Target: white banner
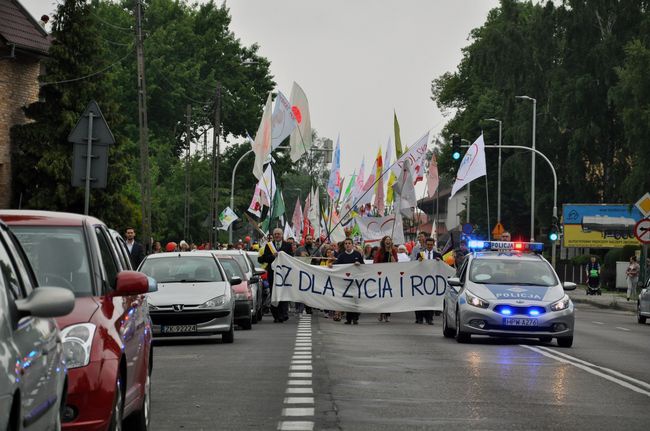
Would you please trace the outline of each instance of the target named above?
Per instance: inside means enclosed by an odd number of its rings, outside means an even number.
[[[356,217],[355,219],[360,230],[363,239],[365,243],[377,243],[377,245],[384,236],[391,236],[394,244],[405,244],[405,239],[403,233],[403,224],[401,215],[397,212],[387,216],[381,217]]]
[[[449,200],[453,197],[459,189],[473,180],[482,176],[486,175],[486,164],[483,134],[481,134],[473,144],[469,147],[462,160],[458,169],[455,181],[452,187],[452,191]]]
[[[297,122],[292,111],[292,107],[288,99],[279,91],[276,98],[275,105],[272,116],[272,143],[271,147],[273,151],[286,139],[297,126]]]
[[[430,260],[396,263],[367,264],[357,265],[352,264],[336,265],[332,268],[307,264],[280,251],[277,259],[273,262],[274,276],[274,286],[272,296],[272,304],[276,305],[280,301],[300,302],[314,308],[329,310],[371,313],[403,312],[421,310],[442,310],[443,298],[448,287],[447,278],[455,275],[455,270],[442,261]]]

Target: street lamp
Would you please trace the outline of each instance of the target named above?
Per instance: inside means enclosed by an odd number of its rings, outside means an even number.
[[[499,138],[498,143],[499,141],[498,158],[498,181],[497,214],[497,223],[501,223],[501,177],[502,155],[501,149],[502,141],[502,121],[494,118],[488,118],[483,121],[497,122],[499,125]]]
[[[532,145],[533,153],[532,151],[531,181],[531,216],[530,239],[532,241],[534,241],[534,222],[535,200],[535,163],[536,155],[535,151],[536,147],[536,99],[525,95],[521,96],[515,96],[516,99],[530,100],[533,104],[532,134]]]

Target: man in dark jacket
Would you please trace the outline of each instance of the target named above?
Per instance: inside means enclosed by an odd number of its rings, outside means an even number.
[[[259,262],[268,264],[267,268],[268,278],[271,294],[274,287],[274,272],[272,268],[272,264],[280,250],[290,255],[293,255],[291,244],[287,242],[283,241],[283,230],[277,227],[273,232],[273,239],[266,244],[263,252],[259,259]],[[271,306],[271,312],[274,319],[274,323],[280,323],[288,320],[288,303],[285,301],[280,301],[277,306]]]
[[[338,254],[334,265],[341,264],[353,264],[357,265],[364,264],[364,260],[363,256],[359,251],[355,250],[353,242],[351,238],[346,238],[344,241],[344,251]],[[345,324],[357,324],[361,313],[355,312],[346,312],[346,320]]]
[[[137,270],[137,269],[145,256],[143,245],[135,241],[135,229],[128,227],[125,232],[126,242],[128,251],[133,270]]]

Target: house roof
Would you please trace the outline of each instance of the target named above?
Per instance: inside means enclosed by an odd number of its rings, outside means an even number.
[[[23,6],[16,0],[0,0],[0,37],[6,44],[13,45],[17,48],[34,52],[41,54],[47,54],[50,46],[50,42],[47,33]]]

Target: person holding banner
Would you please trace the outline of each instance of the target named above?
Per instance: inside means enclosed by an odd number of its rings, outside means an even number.
[[[394,247],[392,239],[390,236],[386,235],[381,239],[379,249],[376,253],[373,260],[374,263],[381,263],[398,262],[398,259],[396,247]],[[391,314],[389,313],[380,313],[378,320],[381,321],[389,322]]]
[[[428,260],[442,260],[442,256],[435,248],[435,239],[430,237],[425,239],[425,248],[419,253],[418,258],[419,261]],[[416,316],[416,324],[423,324],[425,320],[428,325],[433,325],[434,310],[422,310],[415,312]]]
[[[267,267],[269,284],[271,296],[272,294],[274,278],[274,273],[272,263],[276,258],[278,253],[283,251],[292,257],[293,254],[291,244],[287,242],[283,241],[283,229],[277,228],[273,230],[272,241],[269,241],[265,246],[263,252],[259,258],[259,262],[268,264]],[[279,302],[277,307],[271,305],[271,312],[274,319],[274,323],[280,323],[288,320],[288,303],[284,301]]]
[[[357,265],[364,264],[363,255],[359,251],[355,249],[352,239],[348,237],[344,241],[344,250],[340,253],[338,255],[333,265],[346,264],[353,264]],[[345,324],[353,324],[357,325],[361,313],[353,312],[346,312],[346,320]]]

